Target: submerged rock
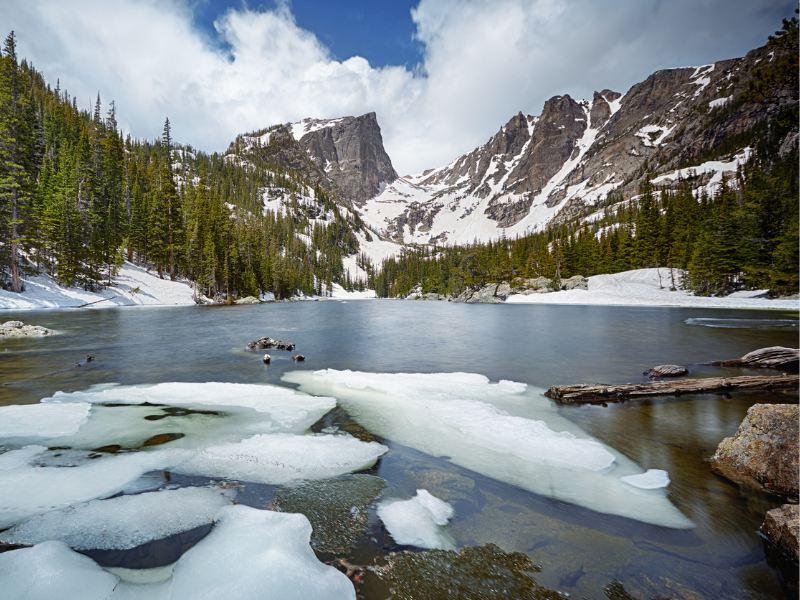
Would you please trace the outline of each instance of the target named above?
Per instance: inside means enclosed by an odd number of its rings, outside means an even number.
[[[767,512],[764,522],[759,531],[771,542],[796,563],[799,561],[798,550],[800,542],[800,507],[796,504],[786,504]]]
[[[688,374],[688,371],[685,367],[677,365],[663,365],[654,367],[643,372],[644,375],[648,375],[650,378],[663,377],[671,377],[680,376]]]
[[[798,463],[798,423],[800,422],[797,404],[787,405],[757,404],[749,409],[735,436],[723,439],[711,460],[714,470],[725,476],[768,491],[786,495],[797,495],[800,470]]]
[[[8,321],[0,325],[0,338],[5,337],[17,337],[53,335],[55,332],[46,328],[41,326],[27,325],[20,321]]]
[[[307,517],[313,528],[311,546],[315,551],[331,554],[343,554],[349,552],[366,531],[369,524],[368,509],[385,487],[385,480],[374,476],[357,474],[347,479],[306,482],[290,487],[282,488],[276,493],[273,505],[279,512],[300,513]]]
[[[463,600],[471,599],[492,600],[552,599],[564,597],[555,592],[539,586],[528,573],[541,570],[526,555],[518,552],[506,553],[492,543],[484,546],[467,546],[460,552],[449,550],[434,550],[418,553],[408,551],[387,556],[388,564],[384,567],[375,568],[376,573],[390,584],[393,594],[400,600],[432,599]]]
[[[296,344],[273,339],[269,337],[263,337],[258,340],[251,342],[247,344],[247,349],[254,349],[261,350],[273,348],[290,351],[294,350]]]

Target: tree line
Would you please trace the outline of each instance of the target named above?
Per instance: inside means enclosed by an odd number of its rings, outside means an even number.
[[[278,298],[329,291],[335,281],[351,288],[364,282],[351,282],[341,258],[357,251],[356,230],[364,226],[357,217],[345,213],[319,188],[314,189],[297,172],[259,161],[256,155],[244,160],[234,154],[205,154],[174,142],[167,118],[160,140],[135,140],[120,131],[113,101],[104,112],[99,93],[93,110],[79,110],[76,99],[57,84],[53,89],[27,61],[18,61],[14,32],[6,37],[0,56],[0,286],[15,292],[23,292],[23,277],[47,272],[61,285],[95,290],[109,284],[125,260],[154,269],[159,276],[193,281],[197,292],[217,300],[272,291]],[[282,196],[293,210],[264,210],[264,194]]]

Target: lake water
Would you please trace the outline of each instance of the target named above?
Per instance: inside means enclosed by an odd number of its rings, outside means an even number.
[[[604,587],[618,580],[634,598],[783,598],[792,596],[780,573],[767,563],[764,546],[756,532],[766,511],[779,505],[780,499],[742,488],[712,473],[706,461],[722,438],[733,435],[749,407],[756,402],[798,402],[797,392],[653,399],[606,406],[557,406],[540,395],[550,385],[586,382],[615,383],[645,381],[642,371],[658,364],[686,364],[692,376],[748,374],[754,371],[704,366],[698,363],[735,358],[755,349],[772,345],[797,346],[797,313],[684,308],[518,305],[469,305],[434,302],[386,301],[322,301],[222,307],[189,307],[3,312],[2,321],[16,319],[58,330],[62,335],[38,339],[4,340],[0,352],[0,405],[35,403],[59,391],[73,392],[104,384],[137,385],[170,382],[229,382],[297,387],[298,370],[336,369],[373,373],[472,373],[529,385],[522,398],[532,407],[507,402],[499,407],[520,417],[535,418],[543,411],[584,432],[643,469],[663,469],[669,473],[668,501],[696,526],[676,529],[594,510],[531,491],[537,482],[519,480],[498,462],[497,474],[450,453],[428,452],[429,442],[414,443],[408,427],[397,437],[392,424],[379,426],[351,400],[341,399],[350,414],[336,411],[311,428],[316,431],[356,419],[390,449],[369,472],[386,480],[383,498],[409,498],[421,487],[454,505],[456,514],[446,529],[456,546],[494,542],[504,550],[524,552],[543,569],[535,577],[540,584],[576,597],[605,598]],[[362,565],[397,548],[373,513],[371,531],[346,558]],[[246,351],[245,344],[265,335],[297,344],[295,353],[271,350],[272,364],[262,364],[262,352]],[[244,483],[238,501],[258,507],[269,506],[276,487]],[[387,590],[368,578],[359,592],[366,598],[385,599]],[[119,566],[150,566],[138,551],[136,565],[119,557]],[[192,477],[174,476],[173,485],[196,484]],[[297,351],[307,357],[304,364],[289,360]],[[76,367],[89,354],[96,359]]]

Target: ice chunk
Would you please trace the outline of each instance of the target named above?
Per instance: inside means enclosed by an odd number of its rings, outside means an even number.
[[[80,427],[88,418],[91,405],[85,402],[77,403],[61,403],[22,405],[15,405],[0,407],[0,437],[6,438],[27,437],[50,437],[71,435],[77,432]]]
[[[212,382],[200,383],[171,382],[148,386],[106,386],[100,389],[69,393],[58,392],[51,397],[43,399],[42,403],[63,402],[78,402],[124,404],[142,404],[146,402],[174,406],[197,406],[250,408],[263,413],[267,413],[280,429],[294,431],[300,424],[304,430],[336,405],[335,399],[331,398],[309,396],[284,387],[277,386]]]
[[[643,489],[654,489],[667,487],[670,483],[667,471],[655,469],[648,469],[645,473],[636,475],[622,476],[621,480],[635,487]]]
[[[550,401],[542,396],[542,390],[526,389],[525,385],[506,382],[494,384],[482,375],[458,373],[438,374],[375,374],[329,370],[315,372],[298,371],[285,374],[282,379],[300,385],[304,392],[335,396],[342,407],[359,423],[373,433],[435,456],[445,456],[459,466],[548,497],[586,507],[599,512],[618,515],[668,527],[683,528],[694,526],[667,498],[663,490],[634,489],[620,477],[641,473],[641,469],[620,453],[590,437],[576,425],[560,415]]]
[[[416,496],[409,500],[384,502],[378,505],[377,513],[396,543],[430,549],[454,549],[454,545],[445,534],[441,527],[446,525],[448,520],[454,515],[454,509],[447,503],[433,496],[425,489],[418,489]]]
[[[185,474],[218,477],[270,484],[282,484],[299,479],[325,479],[364,469],[373,465],[389,448],[375,442],[362,442],[350,436],[342,435],[317,435],[265,434],[253,436],[238,443],[229,443],[207,448],[191,455],[187,460],[175,465],[174,470]]]
[[[79,503],[113,495],[146,472],[162,469],[181,459],[172,451],[141,452],[91,459],[88,453],[49,451],[41,446],[28,446],[22,449],[10,451],[0,455],[0,489],[10,492],[0,495],[0,528],[7,528],[33,516]]]
[[[167,491],[152,492],[78,504],[62,510],[54,511],[35,517],[0,534],[0,541],[15,544],[36,544],[49,540],[60,540],[77,550],[99,549],[104,550],[121,550],[133,548],[153,540],[165,538],[212,522],[214,516],[222,507],[230,504],[233,493],[211,488],[184,488]]]
[[[0,554],[0,588],[3,600],[107,600],[120,579],[104,570],[89,558],[71,551],[65,543],[58,541],[48,541],[33,547],[11,551]]]
[[[317,559],[309,545],[312,529],[307,519],[302,515],[264,511],[240,505],[223,508],[219,513],[217,522],[211,533],[182,557],[175,565],[171,597],[175,600],[217,600],[221,598],[257,598],[267,600],[306,600],[312,598],[324,598],[328,600],[356,600],[355,590],[346,576],[332,567],[324,565]]]

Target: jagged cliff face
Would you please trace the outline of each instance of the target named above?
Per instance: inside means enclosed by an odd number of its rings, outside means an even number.
[[[646,176],[661,186],[674,186],[688,173],[678,168],[695,165],[693,184],[711,189],[747,155],[743,146],[714,161],[699,165],[696,159],[726,141],[798,102],[796,85],[783,85],[757,101],[737,101],[758,70],[779,62],[795,49],[764,46],[743,57],[704,66],[658,71],[623,94],[609,90],[595,93],[591,101],[577,101],[567,96],[557,96],[547,101],[539,117],[517,114],[487,143],[446,166],[399,179],[361,207],[362,218],[391,239],[405,243],[470,243],[536,231],[554,220],[570,220],[615,192],[624,200],[636,195]],[[787,148],[797,144],[796,130],[786,141]]]
[[[340,198],[346,202],[360,205],[378,194],[385,185],[394,182],[397,177],[389,157],[384,148],[380,128],[377,122],[376,114],[372,112],[358,117],[348,117],[326,121],[308,119],[292,125],[293,135],[319,169],[323,170],[340,193]]]

